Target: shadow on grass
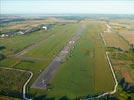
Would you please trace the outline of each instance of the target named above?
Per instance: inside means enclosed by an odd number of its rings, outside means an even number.
[[[39,95],[41,96],[37,96],[32,100],[55,100],[55,97],[49,97],[46,95]],[[71,100],[66,96],[64,96],[59,99],[60,100]]]
[[[18,91],[4,90],[0,90],[0,95],[5,96],[16,98],[22,99],[23,97],[23,93]],[[29,94],[31,93],[25,95],[28,95],[26,97],[30,98],[31,97],[35,96],[35,94]]]
[[[66,96],[64,96],[59,99],[60,100],[68,100],[70,99]]]
[[[39,95],[41,96],[37,96],[32,99],[35,100],[55,100],[55,98],[53,97],[47,97],[47,95]]]
[[[5,90],[1,90],[0,93],[0,95],[12,97],[17,98],[22,98],[22,93],[17,91],[13,91]]]

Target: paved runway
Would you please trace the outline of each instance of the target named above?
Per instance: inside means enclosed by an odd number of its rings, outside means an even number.
[[[69,53],[72,48],[73,50],[73,48],[75,44],[78,40],[80,38],[80,34],[85,30],[85,26],[81,25],[77,33],[73,36],[72,37],[67,43],[64,47],[59,53],[52,61],[44,71],[43,71],[32,85],[31,87],[34,88],[42,89],[46,89],[50,81],[54,76],[54,74],[56,71],[57,69],[58,71],[58,67],[60,67],[61,62],[64,60]]]

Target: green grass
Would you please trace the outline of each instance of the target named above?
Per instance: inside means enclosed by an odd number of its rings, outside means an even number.
[[[63,30],[62,28],[60,32],[60,30],[54,34],[54,35],[50,37],[45,41],[40,44],[37,48],[35,48],[26,54],[26,56],[34,57],[38,57],[45,58],[43,57],[47,58],[51,58],[55,56],[64,46],[66,42],[70,39],[71,36],[77,32],[78,26],[79,25],[66,25],[66,28],[65,26]]]
[[[12,95],[11,94],[15,96],[18,94],[19,96],[20,94],[18,93],[22,93],[22,88],[24,84],[28,78],[30,74],[26,72],[24,72],[13,70],[4,69],[0,68],[0,96],[2,94],[7,95],[8,92],[8,95]]]
[[[13,54],[22,50],[28,46],[34,43],[38,43],[38,41],[43,40],[45,37],[46,39],[46,41],[41,41],[37,48],[35,48],[27,53],[25,56],[29,56],[33,57],[38,58],[38,57],[42,59],[41,61],[39,60],[40,61],[33,60],[32,62],[25,60],[21,60],[18,64],[14,66],[14,68],[28,70],[32,71],[35,74],[30,82],[31,85],[42,71],[45,69],[54,57],[63,47],[68,40],[69,40],[72,35],[76,33],[79,26],[80,25],[72,24],[67,24],[69,25],[59,26],[55,27],[55,29],[50,30],[46,32],[45,31],[41,31],[29,34],[30,35],[19,36],[15,36],[10,38],[0,39],[0,42],[1,44],[6,46],[6,50],[3,52],[7,55]],[[11,65],[14,65],[19,59],[17,59],[13,57],[9,58],[7,58],[1,61],[0,62],[0,66],[5,67],[11,67]],[[16,79],[14,79],[17,85],[18,84],[20,83],[17,81],[16,80],[19,79],[19,75],[18,77],[13,77]],[[50,34],[53,34],[51,37]],[[11,75],[11,73],[8,74]],[[12,84],[13,86],[15,85],[13,84]],[[13,90],[12,87],[11,90]],[[4,85],[3,87],[5,87]],[[36,52],[38,53],[35,53]]]
[[[73,99],[80,96],[94,95],[100,93],[112,90],[113,88],[114,83],[112,77],[109,67],[109,66],[105,57],[105,50],[101,39],[98,34],[101,31],[102,27],[97,22],[95,25],[93,21],[87,28],[88,30],[82,34],[80,40],[76,45],[73,51],[68,56],[66,60],[61,66],[56,74],[56,75],[52,81],[51,87],[50,91],[30,89],[30,93],[33,92],[37,93],[37,95],[47,95],[51,97],[60,98],[64,96],[66,96],[69,98]],[[71,36],[75,34],[79,28],[79,25],[73,24],[67,24],[69,25],[59,26],[55,27],[55,29],[45,32],[42,31],[33,33],[25,36],[16,36],[11,38],[1,39],[0,38],[0,43],[6,46],[7,48],[5,51],[6,55],[13,54],[17,52],[22,50],[28,46],[34,43],[37,43],[44,38],[47,38],[46,41],[42,41],[38,46],[24,55],[25,56],[27,56],[35,58],[40,58],[44,60],[38,61],[34,60],[33,62],[28,62],[30,61],[23,60],[13,68],[16,68],[30,70],[34,73],[34,75],[30,84],[32,84],[37,77],[40,73],[40,72],[44,70],[59,51],[64,47],[65,43],[69,40]],[[6,59],[1,62],[0,61],[0,66],[11,67],[9,66],[15,63],[14,59]],[[50,36],[51,32],[54,35]]]
[[[37,47],[27,53],[26,56],[30,56],[33,57],[38,58],[38,57],[44,60],[44,63],[37,62],[33,64],[30,65],[34,66],[39,65],[40,67],[45,68],[56,54],[61,50],[64,45],[73,34],[77,32],[77,29],[79,25],[73,24],[68,24],[70,25],[59,26],[55,26],[55,28],[51,30],[47,31],[41,31],[29,34],[30,35],[19,36],[15,36],[10,38],[0,39],[0,42],[1,44],[6,46],[6,48],[4,54],[8,55],[10,54],[14,54],[14,53],[22,50],[28,46],[29,45],[34,44],[32,43],[37,43],[38,45],[38,41],[46,39],[46,41],[41,41]],[[6,59],[0,62],[0,66],[10,67],[12,65],[16,62],[16,59],[12,58],[6,58]],[[22,65],[20,64],[15,68],[19,68],[25,69],[23,68],[30,69],[29,67],[23,67],[19,67]],[[38,69],[34,67],[30,70],[35,70]],[[27,62],[26,66],[29,65]],[[50,34],[54,34],[52,35],[50,37]]]
[[[101,26],[100,26],[97,24],[92,23],[92,25],[89,25],[88,28],[87,32],[83,33],[83,34],[80,39],[80,40],[76,45],[74,49],[63,64],[62,64],[51,83],[51,87],[50,91],[48,91],[47,95],[50,96],[58,98],[65,96],[66,96],[71,99],[78,98],[76,97],[83,96],[92,95],[92,96],[96,94],[108,91],[111,91],[113,88],[114,83],[113,79],[109,66],[105,57],[105,50],[103,46],[102,41],[98,35],[98,34],[101,30]]]
[[[16,64],[16,59],[7,58],[1,61],[0,62],[0,67],[9,67],[13,65],[15,62]]]
[[[79,25],[73,24],[71,24],[67,25],[54,27],[58,29],[52,30],[49,32],[48,33],[53,33],[53,35],[47,38],[46,41],[41,41],[38,46],[38,47],[35,48],[30,51],[26,54],[23,56],[28,56],[30,57],[42,59],[43,60],[34,60],[31,62],[27,60],[21,60],[20,63],[16,64],[14,67],[14,68],[28,70],[32,71],[34,74],[33,78],[31,82],[32,85],[32,83],[38,76],[48,65],[57,54],[64,46],[67,41],[69,40],[72,35],[76,33],[79,26]],[[8,58],[0,62],[0,66],[6,67],[10,67],[16,63],[17,59],[13,58]],[[40,34],[40,32],[38,33],[33,33],[30,35],[35,34]],[[15,46],[11,44],[11,47],[8,48],[12,48]],[[20,43],[21,47],[20,45],[21,49],[23,46],[21,44],[23,43]],[[46,32],[44,35],[43,37],[47,37],[46,36],[45,34],[47,34]],[[28,42],[27,44],[31,42],[29,41],[31,40],[27,41]],[[18,45],[16,45],[16,48],[18,48]],[[31,36],[32,40],[34,37]],[[18,60],[20,60],[19,58]]]
[[[16,36],[18,35],[8,38],[0,39],[0,44],[4,45],[5,47],[6,45],[6,50],[5,48],[4,52],[6,55],[10,55],[18,52],[31,45],[35,43],[37,43],[37,42],[49,37],[50,35],[56,33],[56,32],[61,30],[62,28],[62,30],[66,27],[64,26],[57,26],[59,25],[55,26],[55,28],[47,31],[42,30],[37,32],[32,33],[27,35],[20,35]]]
[[[129,93],[125,92],[119,85],[118,90],[118,96],[119,100],[133,100],[134,98],[134,93]],[[129,99],[130,98],[132,99]]]

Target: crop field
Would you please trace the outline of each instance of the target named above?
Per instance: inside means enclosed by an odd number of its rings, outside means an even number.
[[[129,52],[129,51],[126,53],[122,53],[118,51],[120,53],[112,52],[111,55],[113,57],[111,57],[113,65],[118,77],[117,76],[118,80],[122,80],[120,79],[125,78],[125,81],[131,84],[134,84],[134,75],[133,77],[134,72],[133,67],[134,67],[133,62],[134,64],[134,56],[133,52]],[[133,32],[134,26],[133,28],[134,24],[133,20],[129,21],[131,20],[126,21],[120,20],[119,21],[115,21],[117,22],[113,21],[111,23],[112,27],[113,27],[121,39],[122,38],[126,43],[127,41],[128,45],[134,44],[134,30]]]
[[[117,77],[119,81],[123,78],[125,78],[125,81],[131,84],[134,84],[134,78],[133,73],[134,75],[134,69],[133,71],[134,67],[134,61],[133,63],[134,59],[134,54],[132,52],[124,53],[125,54],[121,53],[112,52],[111,55],[112,63],[114,68],[117,73],[117,76],[119,77]]]
[[[132,92],[133,93],[129,92],[131,93],[125,92],[131,90],[132,87],[133,89],[134,81],[134,53],[129,51],[125,53],[123,53],[119,51],[112,51],[110,54],[111,61],[115,72],[117,78],[119,83],[118,89],[119,89],[118,93],[118,97],[120,100],[124,100],[128,98],[129,97],[133,99],[134,99],[134,93]],[[124,79],[124,82],[121,81]],[[129,87],[131,88],[128,88]]]
[[[106,91],[110,91],[113,89],[114,83],[111,72],[108,65],[107,60],[105,57],[105,50],[103,44],[103,43],[99,35],[97,34],[101,31],[101,26],[99,23],[91,22],[90,22],[87,28],[88,29],[86,32],[82,33],[81,37],[79,41],[74,48],[74,50],[70,53],[66,59],[66,60],[61,66],[53,79],[50,84],[51,89],[47,92],[48,96],[59,98],[63,96],[67,96],[66,97],[71,99],[76,98],[80,96],[93,95],[105,92]],[[107,85],[107,86],[105,85],[106,83]]]
[[[115,30],[121,37],[125,39],[125,41],[126,41],[130,44],[134,44],[134,29],[133,31],[134,27],[134,21],[132,20],[121,20],[117,21],[111,21],[111,23],[110,23]]]
[[[116,28],[116,30],[122,38],[126,39],[124,40],[126,41],[130,44],[134,44],[134,31],[126,28],[119,27],[117,30]],[[129,24],[129,26],[130,26],[130,25]]]
[[[129,46],[127,42],[120,37],[117,33],[112,32],[108,33],[110,32],[107,32],[103,33],[104,38],[108,47],[122,48],[120,49],[124,50],[128,50],[129,48]]]
[[[29,77],[29,73],[25,72],[24,72],[13,70],[6,69],[0,68],[0,95],[9,95],[11,96],[16,95],[21,97],[22,95],[22,88],[24,84],[28,78]]]
[[[134,44],[134,31],[122,31],[124,32],[120,32],[120,35],[127,41],[128,41],[129,44]]]
[[[2,24],[0,27],[1,27],[0,30],[2,32],[6,32],[18,30],[22,30],[34,27],[36,27],[42,24],[55,23],[56,22],[54,18],[48,18],[50,19],[46,19],[40,20],[42,19],[38,20],[33,20],[35,19],[31,20],[33,19],[29,20],[25,20],[24,18],[24,21],[20,21],[12,22],[12,21],[8,23]]]

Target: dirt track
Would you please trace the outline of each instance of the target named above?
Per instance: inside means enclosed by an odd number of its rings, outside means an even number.
[[[80,34],[85,30],[85,26],[81,25],[81,26],[78,31],[67,43],[64,47],[59,53],[52,61],[45,70],[41,73],[37,79],[32,85],[31,87],[34,88],[42,89],[46,89],[50,81],[54,76],[54,74],[58,68],[58,66],[59,68],[61,63],[69,53],[72,48],[73,50],[73,48],[75,44],[78,40],[80,38]]]

